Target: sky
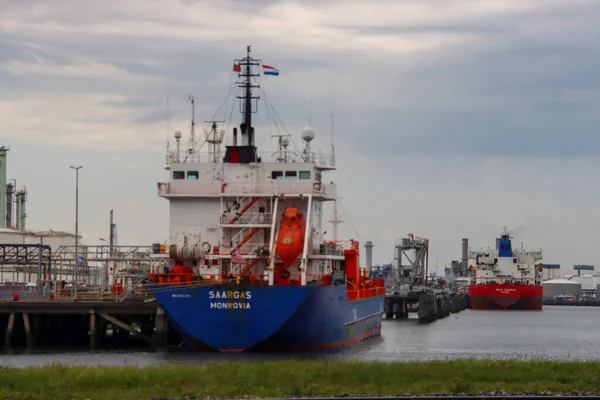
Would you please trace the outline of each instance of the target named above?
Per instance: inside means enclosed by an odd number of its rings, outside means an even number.
[[[190,110],[188,95],[195,95],[197,121],[211,120],[228,93],[233,60],[244,56],[247,44],[252,46],[253,56],[281,70],[279,77],[265,77],[262,86],[287,129],[299,144],[301,129],[310,123],[317,133],[312,148],[331,148],[331,114],[335,122],[334,135],[338,170],[325,179],[336,180],[342,211],[341,236],[374,241],[374,264],[392,263],[395,241],[409,233],[430,239],[430,270],[461,257],[461,238],[469,238],[471,247],[491,246],[506,224],[517,242],[534,249],[544,249],[544,262],[561,264],[563,273],[570,272],[573,264],[598,264],[599,221],[600,128],[600,1],[590,0],[369,0],[292,1],[266,0],[130,0],[117,2],[42,0],[0,0],[0,145],[9,145],[8,176],[28,189],[27,228],[74,231],[75,173],[69,166],[83,165],[79,177],[79,227],[85,243],[96,244],[109,235],[109,211],[114,210],[120,245],[143,245],[168,239],[168,203],[156,196],[156,182],[166,179],[164,165],[167,134],[167,97],[169,101],[169,137],[177,128],[188,138]],[[258,143],[264,143],[271,127],[259,116],[257,129]]]

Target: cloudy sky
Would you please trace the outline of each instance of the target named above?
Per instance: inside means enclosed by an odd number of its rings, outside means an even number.
[[[245,45],[252,45],[254,56],[280,69],[281,76],[264,79],[263,86],[289,132],[297,136],[310,119],[318,135],[313,145],[326,149],[330,146],[330,113],[334,110],[338,170],[331,177],[337,181],[343,207],[341,234],[375,242],[374,263],[392,262],[394,241],[410,232],[431,239],[430,267],[460,258],[461,237],[469,237],[472,246],[491,245],[504,224],[514,229],[515,239],[545,252],[545,262],[561,264],[565,273],[574,264],[597,264],[600,235],[600,111],[600,1],[590,0],[372,0],[368,1],[188,0],[118,1],[0,0],[0,144],[10,145],[8,175],[29,190],[27,227],[34,229],[74,230],[74,172],[68,166],[80,163],[80,231],[90,245],[108,236],[109,209],[114,209],[120,244],[147,244],[168,238],[168,203],[156,196],[156,182],[165,179],[164,148],[167,137],[166,101],[169,97],[171,130],[189,131],[189,94],[196,96],[198,121],[211,119],[228,92],[232,60],[244,56]]]

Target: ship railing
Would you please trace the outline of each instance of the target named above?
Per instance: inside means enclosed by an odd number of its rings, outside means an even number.
[[[324,153],[320,151],[316,152],[297,151],[285,150],[287,151],[263,152],[260,153],[261,161],[264,163],[313,163],[321,167],[335,168],[335,155],[332,153]]]
[[[213,246],[210,252],[205,254],[204,257],[208,259],[213,259],[217,256],[230,256],[234,250],[237,255],[243,256],[251,256],[244,258],[250,259],[254,258],[258,256],[265,256],[268,254],[264,252],[269,250],[268,243],[262,243],[248,242],[236,249],[236,246],[231,247],[229,246],[217,245]]]
[[[246,274],[242,275],[228,274],[214,274],[204,275],[200,281],[197,277],[187,276],[186,278],[176,274],[161,274],[161,278],[158,283],[153,278],[154,285],[153,292],[180,290],[188,290],[195,287],[202,287],[218,285],[222,285],[228,288],[255,286],[268,286],[269,282],[269,276],[266,272],[262,274]],[[349,301],[376,296],[385,295],[386,291],[382,279],[371,281],[365,281],[359,285],[349,285],[347,293]],[[306,286],[321,286],[344,285],[344,279],[337,279],[330,274],[306,274]],[[299,273],[289,274],[286,279],[274,279],[274,286],[301,286],[301,276]]]
[[[127,292],[127,301],[144,301],[151,297],[148,292],[146,286],[140,283],[133,285],[119,285],[120,290],[115,290],[115,285],[79,285],[76,292],[74,285],[62,285],[57,281],[44,281],[44,286],[41,288],[16,288],[12,290],[6,289],[0,291],[0,301],[40,302],[57,301],[104,301],[119,302],[125,300],[122,295]]]
[[[318,245],[313,246],[313,254],[323,255],[340,256],[344,256],[344,250],[342,246],[332,242],[326,242]]]
[[[469,284],[472,285],[497,284],[512,284],[532,286],[536,286],[542,284],[542,276],[538,277],[524,277],[520,278],[514,277],[494,277],[496,278],[489,277],[485,277],[477,278],[473,277],[469,278]]]
[[[155,287],[155,291],[160,291],[162,286],[167,290],[173,290],[174,287],[179,287],[185,289],[192,287],[200,287],[214,285],[223,285],[264,286],[268,285],[269,279],[268,273],[256,274],[244,274],[242,275],[230,273],[222,274],[203,274],[201,279],[191,274],[186,274],[164,273],[162,274],[151,274],[151,280]],[[331,274],[306,274],[307,285],[325,286],[329,286],[333,284],[333,278]],[[276,285],[283,286],[299,286],[301,283],[301,274],[297,273],[292,273],[285,279],[275,279]],[[343,283],[343,280],[336,283]]]
[[[313,163],[319,166],[330,167],[335,167],[335,153],[325,153],[321,151],[311,152],[292,150],[284,151],[263,151],[258,154],[262,163]],[[213,152],[196,150],[191,155],[188,149],[178,151],[173,150],[169,151],[168,156],[169,162],[175,164],[180,163],[184,164],[199,163],[215,163],[215,155]],[[216,163],[222,163],[223,157],[216,158]]]
[[[330,243],[334,243],[339,246],[342,250],[354,250],[359,251],[360,249],[360,244],[358,241],[351,239],[347,240],[339,240],[335,242],[328,242]]]
[[[248,242],[241,246],[236,250],[236,254],[246,259],[247,260],[255,258],[268,255],[269,244],[261,242],[259,243],[252,243]],[[231,249],[232,251],[235,247]],[[229,252],[225,254],[230,254]]]
[[[349,289],[347,293],[348,299],[349,301],[358,300],[363,298],[367,298],[372,297],[385,295],[386,291],[385,287],[366,287],[368,288]]]
[[[249,224],[270,224],[272,217],[272,213],[268,212],[247,212],[237,217],[234,215],[224,215],[220,217],[220,223],[223,224],[242,224],[240,225]]]
[[[234,196],[243,195],[254,195],[268,193],[294,195],[319,195],[327,197],[337,197],[337,186],[333,183],[325,183],[316,181],[312,179],[308,180],[290,179],[266,179],[260,182],[212,182],[214,181],[207,182],[196,180],[187,180],[183,179],[169,182],[157,182],[157,192],[159,196],[172,195],[192,196],[196,195],[200,196],[207,195],[230,195]]]

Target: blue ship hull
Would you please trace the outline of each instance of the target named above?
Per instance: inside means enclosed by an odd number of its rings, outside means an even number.
[[[380,335],[385,299],[384,295],[348,302],[345,285],[319,286],[229,286],[217,285],[198,287],[151,285],[150,288],[168,316],[172,326],[184,339],[187,345],[208,348],[220,351],[256,351],[309,350],[345,346]]]

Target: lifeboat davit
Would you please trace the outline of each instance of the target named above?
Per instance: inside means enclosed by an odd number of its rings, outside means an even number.
[[[287,208],[284,212],[278,235],[276,252],[283,262],[286,267],[289,267],[303,251],[304,244],[305,222],[303,214],[299,212],[298,208]]]

